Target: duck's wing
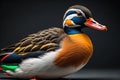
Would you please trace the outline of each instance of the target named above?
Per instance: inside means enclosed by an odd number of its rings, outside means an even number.
[[[37,57],[41,55],[42,55],[47,52],[56,50],[56,49],[60,48],[60,45],[59,45],[61,41],[66,35],[66,33],[64,33],[63,29],[59,28],[48,28],[50,29],[46,29],[42,31],[40,31],[34,34],[32,34],[27,37],[23,39],[19,42],[15,44],[9,46],[5,48],[1,49],[1,54],[0,52],[1,57],[1,61],[4,62],[21,62],[21,60],[31,57]]]

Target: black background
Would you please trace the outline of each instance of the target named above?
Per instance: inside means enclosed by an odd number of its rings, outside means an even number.
[[[108,27],[108,31],[106,32],[97,31],[89,28],[84,29],[84,32],[90,36],[93,42],[94,46],[94,53],[88,64],[84,67],[87,68],[97,68],[104,69],[102,68],[116,69],[120,69],[120,35],[119,37],[120,31],[119,32],[120,26],[119,27],[120,22],[119,21],[120,17],[119,8],[117,4],[119,2],[112,0],[113,1],[107,0],[109,1],[101,0],[22,0],[1,0],[0,3],[0,48],[6,47],[6,46],[17,42],[21,39],[25,37],[29,34],[34,33],[40,30],[51,27],[55,26],[56,27],[62,27],[62,21],[63,15],[67,8],[71,6],[76,4],[80,4],[85,6],[89,8],[92,11],[94,19],[99,22],[106,25]]]

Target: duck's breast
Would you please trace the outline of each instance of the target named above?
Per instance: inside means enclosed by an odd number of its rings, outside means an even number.
[[[56,57],[54,61],[56,65],[62,67],[66,67],[73,66],[78,67],[82,66],[86,64],[90,58],[93,52],[93,46],[91,41],[89,37],[85,34],[73,34],[75,35],[70,35],[65,38],[64,39],[62,43],[62,49]]]

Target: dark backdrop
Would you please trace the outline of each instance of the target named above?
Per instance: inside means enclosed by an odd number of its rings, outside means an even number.
[[[2,48],[13,43],[17,42],[21,39],[27,36],[27,35],[49,27],[57,26],[58,27],[62,27],[62,19],[63,15],[67,8],[71,6],[76,4],[80,4],[85,6],[89,8],[92,12],[95,20],[96,20],[99,22],[108,26],[108,30],[107,32],[103,32],[90,29],[86,29],[83,31],[90,36],[92,38],[94,46],[94,53],[91,59],[87,65],[86,64],[85,68],[105,68],[116,69],[116,68],[120,69],[120,49],[119,45],[120,41],[120,35],[119,37],[120,32],[119,30],[120,28],[119,23],[120,25],[119,19],[120,17],[119,8],[117,4],[119,2],[111,0],[113,1],[107,0],[109,1],[101,0],[56,0],[11,0],[1,0],[0,5],[0,48]]]

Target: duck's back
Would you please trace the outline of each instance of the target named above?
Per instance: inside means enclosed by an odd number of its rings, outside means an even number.
[[[20,41],[20,42],[10,45],[0,50],[0,53],[13,52],[15,52],[19,54],[23,54],[23,55],[29,52],[42,51],[50,51],[55,50],[58,46],[59,48],[59,44],[62,39],[66,36],[66,33],[64,33],[64,30],[60,28],[56,28],[55,27],[47,29],[46,29],[33,34],[28,35],[27,37],[21,40]],[[51,46],[51,50],[50,48]]]

